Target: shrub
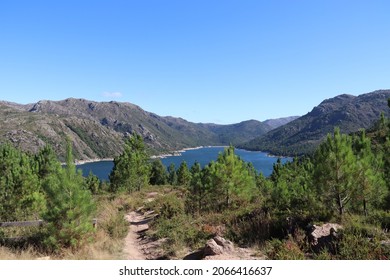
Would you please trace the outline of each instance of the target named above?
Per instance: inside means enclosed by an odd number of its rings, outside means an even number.
[[[276,260],[305,260],[305,255],[296,243],[296,242],[291,239],[287,240],[272,239],[271,241],[267,242],[266,249],[266,253],[269,259]]]

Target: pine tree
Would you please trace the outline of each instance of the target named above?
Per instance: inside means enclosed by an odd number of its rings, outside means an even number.
[[[150,177],[150,173],[149,158],[146,152],[144,142],[141,136],[135,133],[130,138],[126,140],[123,153],[114,159],[114,166],[110,175],[111,189],[112,192],[125,192],[130,193],[134,191],[140,191],[140,189],[148,185]]]
[[[153,161],[151,167],[150,184],[153,185],[163,185],[167,184],[168,180],[168,176],[166,168],[160,159],[158,159]]]
[[[318,189],[318,195],[328,208],[337,210],[340,216],[343,216],[347,207],[357,191],[357,188],[354,177],[356,173],[356,158],[352,150],[352,142],[349,136],[340,134],[340,130],[336,127],[333,137],[329,134],[325,142],[321,144],[315,155],[315,159],[314,182]]]
[[[99,178],[90,171],[90,172],[87,178],[84,179],[85,183],[85,185],[86,189],[90,190],[91,193],[94,194],[94,195],[99,193],[100,189],[101,182],[100,182]]]
[[[68,138],[66,161],[66,167],[55,172],[46,177],[43,184],[47,199],[47,210],[42,217],[47,222],[45,243],[50,249],[55,250],[65,247],[70,247],[77,250],[91,238],[93,230],[92,221],[95,205],[92,199],[90,191],[84,187],[84,179],[81,173],[77,171],[73,162],[72,149],[70,140]]]
[[[212,185],[212,192],[216,194],[215,202],[220,206],[224,205],[224,208],[229,208],[231,205],[233,195],[238,197],[247,199],[254,194],[256,190],[255,183],[255,179],[248,170],[246,163],[237,156],[234,151],[234,147],[232,146],[226,148],[224,152],[220,154],[214,167],[213,165],[211,171]],[[223,192],[224,202],[218,197]]]
[[[195,162],[190,171],[191,173],[191,180],[190,185],[189,194],[187,198],[186,205],[187,212],[194,214],[195,213],[200,213],[203,207],[203,198],[205,195],[205,189],[202,180],[202,169],[199,163]]]
[[[382,171],[383,167],[383,161],[380,155],[374,155],[371,148],[371,143],[370,139],[366,137],[365,131],[363,130],[360,136],[355,138],[354,145],[357,156],[357,160],[355,182],[357,186],[357,192],[356,192],[354,204],[360,204],[363,209],[364,214],[367,215],[369,206],[379,206],[383,200],[386,193],[386,189]]]
[[[168,168],[168,181],[170,185],[175,186],[177,185],[178,181],[178,179],[175,164],[173,163],[171,163]]]
[[[35,156],[35,160],[37,167],[38,171],[38,175],[41,180],[45,179],[45,178],[51,174],[56,173],[62,168],[60,163],[54,151],[51,146],[47,145],[45,147],[38,152]]]
[[[41,189],[36,171],[33,163],[33,159],[26,154],[18,150],[9,144],[0,145],[0,221],[13,221],[17,220],[21,221],[31,219],[37,219],[41,217],[41,213],[45,210],[45,202],[44,195]]]
[[[185,161],[183,161],[179,167],[178,171],[177,172],[177,179],[178,185],[188,187],[191,181],[191,174]]]
[[[390,137],[386,139],[383,150],[383,157],[384,161],[383,174],[385,182],[387,187],[387,191],[388,193],[386,199],[386,204],[385,208],[386,210],[390,210]]]

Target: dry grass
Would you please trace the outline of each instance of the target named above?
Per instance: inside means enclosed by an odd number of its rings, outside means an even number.
[[[135,210],[145,205],[150,193],[157,193],[157,195],[171,192],[172,188],[156,187],[150,187],[138,192],[128,195],[119,195],[115,196],[109,195],[101,195],[95,197],[97,208],[96,218],[98,219],[98,224],[93,241],[76,251],[68,249],[64,249],[56,254],[46,254],[37,248],[32,246],[21,249],[14,249],[0,246],[0,260],[32,260],[39,259],[62,260],[120,260],[125,258],[123,253],[124,237],[127,235],[128,225],[123,216],[130,211]]]
[[[41,258],[46,257],[40,253],[38,253],[38,251],[31,247],[26,248],[28,249],[20,250],[16,250],[4,247],[0,247],[0,260],[32,260]]]

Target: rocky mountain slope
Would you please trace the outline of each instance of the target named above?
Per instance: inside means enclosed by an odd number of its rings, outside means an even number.
[[[262,135],[272,129],[273,126],[254,120],[231,125],[201,124],[192,123],[180,118],[164,117],[145,111],[140,107],[130,103],[108,102],[97,102],[80,99],[70,98],[62,101],[41,101],[35,104],[22,105],[8,102],[0,102],[0,142],[10,141],[10,142],[26,151],[35,152],[46,144],[52,145],[60,157],[64,156],[66,137],[71,137],[76,158],[82,160],[100,158],[111,158],[119,154],[122,148],[125,137],[134,132],[142,135],[152,154],[190,147],[209,145],[224,145],[241,143]]]
[[[328,133],[332,133],[336,126],[340,127],[341,133],[350,133],[355,132],[362,128],[368,129],[378,121],[382,112],[384,112],[386,116],[390,115],[387,105],[387,101],[390,96],[390,90],[380,90],[357,96],[344,94],[324,101],[307,114],[285,125],[271,131],[264,135],[250,141],[240,146],[246,149],[267,151],[274,154],[289,155],[297,155],[312,152]]]

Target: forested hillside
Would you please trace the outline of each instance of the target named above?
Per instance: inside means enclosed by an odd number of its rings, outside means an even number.
[[[347,95],[345,94],[324,101],[307,114],[260,137],[249,141],[245,144],[238,146],[245,149],[266,151],[278,155],[290,155],[292,156],[313,153],[318,146],[326,137],[327,133],[332,133],[335,126],[339,127],[341,132],[346,134],[355,132],[362,128],[367,129],[371,128],[378,120],[382,112],[389,118],[390,114],[387,109],[386,101],[390,96],[390,90],[380,90],[358,96]]]

